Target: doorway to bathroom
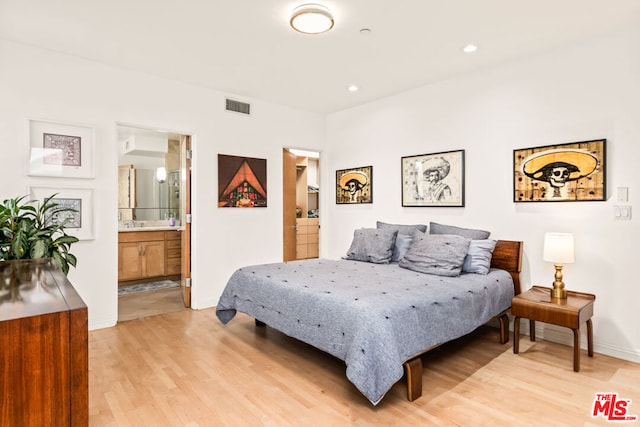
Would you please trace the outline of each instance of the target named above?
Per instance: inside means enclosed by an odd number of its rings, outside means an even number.
[[[191,280],[190,275],[190,242],[191,140],[189,135],[159,131],[126,125],[118,125],[117,130],[119,151],[118,174],[118,321],[122,321],[180,310],[190,307]]]

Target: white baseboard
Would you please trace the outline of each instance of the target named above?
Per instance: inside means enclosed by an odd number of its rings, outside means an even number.
[[[106,328],[115,326],[117,322],[117,319],[111,319],[109,320],[105,320],[89,322],[88,327],[89,331]]]
[[[218,301],[219,300],[209,300],[201,301],[201,303],[196,305],[193,304],[193,299],[192,301],[192,306],[191,308],[198,310],[213,308],[217,305]]]
[[[540,322],[536,322],[536,339],[541,339],[569,346],[573,346],[573,333],[570,329]],[[594,336],[594,352],[632,362],[636,363],[640,363],[640,350],[620,347],[609,344],[598,343],[597,337]],[[581,349],[587,350],[587,337],[586,330],[581,330],[580,345]],[[520,332],[529,336],[529,322],[525,319],[521,319],[521,327]],[[513,332],[513,324],[511,321],[511,329]]]

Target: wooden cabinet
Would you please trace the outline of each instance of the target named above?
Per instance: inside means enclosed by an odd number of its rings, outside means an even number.
[[[0,426],[88,426],[88,319],[86,306],[71,284],[51,259],[0,261],[0,349]]]
[[[181,272],[181,231],[173,230],[160,230],[156,231],[135,231],[119,233],[118,256],[118,276],[119,284],[125,285],[154,280],[170,279],[174,280],[179,279]]]
[[[181,273],[182,243],[182,233],[179,231],[165,231],[165,248],[166,252],[165,257],[165,274],[169,276],[177,276],[178,279]]]
[[[133,280],[153,278],[165,275],[165,240],[164,231],[138,231],[134,232],[119,232],[118,275],[119,282]]]
[[[317,258],[319,254],[318,240],[319,230],[319,218],[298,218],[296,221],[296,259]]]

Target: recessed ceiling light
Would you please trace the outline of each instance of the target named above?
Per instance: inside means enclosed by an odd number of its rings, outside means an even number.
[[[347,89],[350,92],[357,92],[359,89],[358,85],[352,84],[348,86]]]
[[[331,29],[334,25],[334,20],[332,15],[326,7],[316,4],[305,4],[294,9],[290,21],[291,27],[297,31],[308,34],[317,34],[325,32]]]
[[[477,51],[478,47],[478,46],[473,44],[469,44],[462,48],[463,52],[467,53],[471,53]]]
[[[363,35],[367,35],[371,34],[371,29],[367,28],[363,28],[358,32]]]

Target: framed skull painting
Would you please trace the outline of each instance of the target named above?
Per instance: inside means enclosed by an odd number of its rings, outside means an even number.
[[[465,203],[464,168],[464,150],[401,157],[402,201],[402,207],[418,207],[422,206],[439,207],[464,207]]]
[[[545,202],[568,201],[606,201],[606,172],[605,167],[606,139],[595,140],[514,150],[514,202]]]
[[[349,169],[339,170],[336,171],[336,204],[342,204],[365,203],[372,203],[372,166],[366,166]]]

